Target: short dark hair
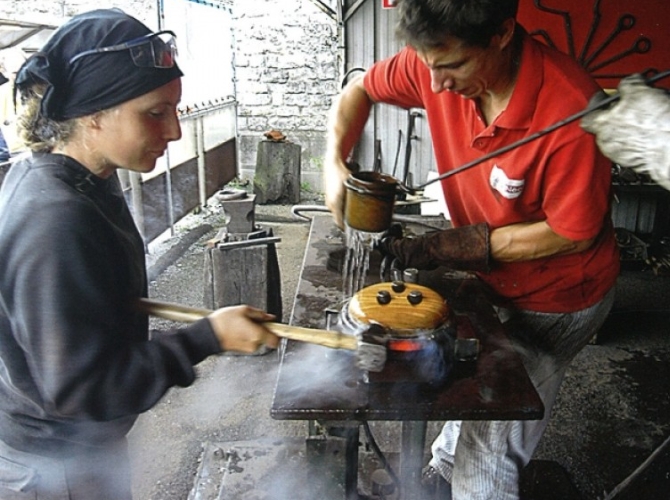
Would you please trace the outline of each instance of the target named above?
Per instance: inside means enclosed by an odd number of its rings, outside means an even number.
[[[487,47],[493,36],[500,33],[501,26],[507,19],[516,18],[519,0],[398,0],[399,18],[395,32],[399,38],[415,48],[423,49],[440,47],[444,44],[446,37],[455,37],[470,46]]]

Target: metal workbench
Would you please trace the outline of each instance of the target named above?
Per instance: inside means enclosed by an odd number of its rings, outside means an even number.
[[[541,419],[544,412],[542,403],[483,290],[477,280],[460,275],[452,276],[439,271],[420,274],[420,280],[443,295],[455,314],[457,338],[479,338],[480,352],[476,362],[456,363],[443,384],[429,384],[410,381],[392,382],[384,379],[383,374],[368,378],[356,365],[355,352],[341,351],[287,341],[282,347],[282,356],[271,411],[273,419],[318,421],[346,429],[347,447],[346,499],[357,498],[357,450],[359,425],[366,421],[385,420],[402,422],[400,462],[400,478],[404,493],[403,499],[419,498],[419,485],[427,421],[474,420]],[[345,247],[344,234],[333,225],[331,217],[326,215],[313,219],[291,321],[294,325],[317,328],[326,327],[326,310],[341,308],[344,302],[342,273],[331,262],[333,255]],[[373,267],[368,277],[371,283],[379,280]]]

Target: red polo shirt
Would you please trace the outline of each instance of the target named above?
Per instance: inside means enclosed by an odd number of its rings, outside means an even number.
[[[486,221],[493,228],[521,222],[546,221],[557,234],[572,240],[584,240],[598,236],[596,243],[589,249],[578,254],[551,257],[516,263],[497,263],[489,275],[479,275],[501,296],[511,300],[519,308],[545,312],[566,312],[579,310],[597,303],[614,284],[619,271],[619,258],[609,211],[611,196],[611,164],[599,151],[592,136],[584,132],[576,121],[547,135],[442,181],[445,197],[454,227]],[[545,128],[585,108],[599,87],[575,61],[524,34],[521,62],[517,83],[507,108],[487,127],[474,101],[448,92],[432,93],[429,71],[410,47],[372,66],[365,77],[365,87],[375,101],[393,104],[404,108],[417,107],[426,109],[439,173],[444,173]]]

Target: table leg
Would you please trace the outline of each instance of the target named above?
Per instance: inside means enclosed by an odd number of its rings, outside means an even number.
[[[358,425],[346,428],[345,435],[346,448],[345,449],[345,496],[346,500],[359,500],[358,489],[358,473],[359,459],[358,455],[359,449],[360,428]]]
[[[402,421],[402,428],[400,462],[400,479],[403,490],[403,500],[421,500],[421,472],[423,464],[423,454],[425,443],[427,424],[425,421]]]

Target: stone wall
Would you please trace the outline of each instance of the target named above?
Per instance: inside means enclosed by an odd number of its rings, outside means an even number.
[[[245,1],[237,0],[233,9],[236,31],[236,82],[239,105],[238,116],[240,173],[243,178],[251,176],[255,166],[257,145],[264,138],[263,133],[271,129],[279,129],[293,142],[302,146],[302,185],[321,191],[321,171],[325,140],[324,134],[326,117],[333,97],[338,91],[339,74],[337,48],[337,24],[309,0],[274,1],[264,0]]]
[[[119,7],[129,14],[139,19],[152,28],[157,27],[157,0],[119,0],[103,3],[93,0],[0,0],[0,18],[17,19],[24,21],[59,24],[66,18],[88,10],[103,7]]]
[[[301,184],[317,191],[321,191],[321,171],[325,142],[324,132],[327,113],[333,97],[339,90],[339,69],[337,27],[336,22],[309,0],[223,0],[219,2],[230,7],[233,14],[236,45],[236,89],[238,102],[239,170],[241,179],[251,179],[255,168],[257,147],[265,132],[272,129],[281,130],[289,140],[302,146],[302,167]],[[100,3],[94,0],[0,0],[0,17],[59,24],[65,17],[98,7]],[[119,7],[154,29],[157,25],[157,0],[118,0],[104,4],[106,7]]]

